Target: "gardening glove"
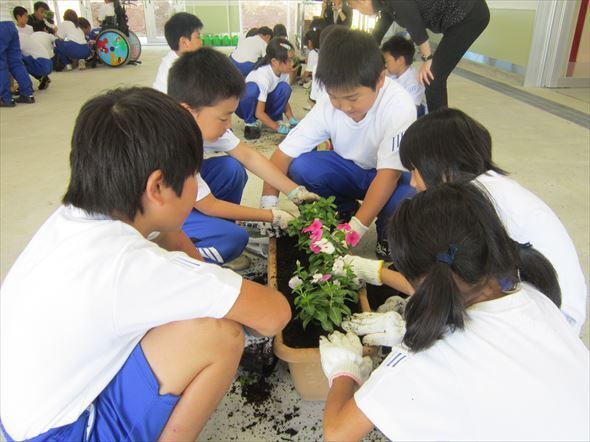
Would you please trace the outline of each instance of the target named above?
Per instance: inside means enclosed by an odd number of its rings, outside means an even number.
[[[384,261],[382,260],[376,260],[364,258],[359,256],[345,255],[344,257],[344,261],[351,266],[353,271],[358,278],[373,285],[380,286],[383,284],[381,277],[381,273]]]
[[[319,347],[322,367],[331,387],[334,379],[341,376],[346,376],[352,378],[357,384],[362,385],[369,376],[372,370],[372,362],[369,356],[362,357],[363,349],[359,337],[352,333],[345,334],[335,331],[327,337],[323,336],[320,337]]]
[[[397,296],[392,296],[388,298],[382,305],[377,308],[377,312],[382,313],[393,311],[397,313],[402,316],[404,315],[407,302],[407,300],[401,297],[396,295]]]
[[[295,216],[288,212],[277,208],[270,209],[273,217],[272,222],[272,226],[275,231],[286,231],[288,227],[289,222],[295,218]]]
[[[298,206],[302,204],[317,201],[320,199],[320,196],[314,193],[309,191],[303,186],[299,186],[294,189],[288,193],[288,199]]]
[[[349,224],[352,229],[358,233],[361,239],[364,235],[369,229],[369,227],[365,226],[360,222],[356,216],[353,216],[350,221]]]
[[[289,133],[290,129],[291,128],[287,125],[280,123],[279,124],[276,132],[282,135],[286,135]]]
[[[375,313],[371,312],[359,313],[352,315],[351,319],[342,323],[342,328],[348,332],[352,332],[360,336],[364,336],[363,343],[372,346],[377,346],[379,345],[392,347],[401,343],[406,332],[405,323],[401,315],[394,311],[382,313]]]
[[[278,205],[279,200],[278,196],[272,195],[262,195],[261,197],[260,204],[260,208],[265,209],[269,209],[276,208]]]
[[[292,128],[296,126],[299,122],[299,120],[294,117],[291,117],[288,122],[289,126]]]

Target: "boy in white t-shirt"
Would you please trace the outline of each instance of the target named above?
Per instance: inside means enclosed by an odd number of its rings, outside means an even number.
[[[418,81],[418,75],[415,69],[411,66],[413,62],[415,52],[415,48],[413,42],[401,36],[397,35],[391,38],[382,45],[381,50],[383,54],[388,73],[395,80],[411,94],[417,109],[417,116],[421,118],[426,112],[425,88]]]
[[[91,50],[86,40],[85,34],[79,25],[77,13],[73,9],[69,9],[64,12],[63,20],[57,30],[57,35],[59,39],[55,41],[55,52],[58,59],[63,65],[66,70],[71,70],[73,61],[78,61],[80,69],[85,69],[85,61],[91,54]]]
[[[322,196],[335,196],[339,212],[343,220],[352,217],[351,225],[360,236],[365,234],[373,220],[377,217],[378,252],[386,257],[387,220],[401,201],[415,193],[409,184],[410,174],[405,172],[399,159],[398,146],[405,130],[416,119],[416,110],[408,93],[393,81],[385,77],[383,58],[378,46],[369,34],[344,28],[334,28],[322,44],[321,53],[316,74],[329,96],[321,99],[279,146],[270,160],[297,183]],[[264,204],[276,203],[277,191],[266,182],[263,191]],[[314,151],[315,147],[330,137],[334,151]],[[358,200],[364,200],[359,208]]]
[[[198,50],[202,45],[202,41],[200,38],[200,32],[203,27],[203,23],[199,18],[192,14],[182,12],[173,15],[165,24],[164,31],[166,40],[171,50],[162,58],[157,74],[152,87],[164,93],[167,93],[167,89],[168,73],[172,65],[177,58],[184,53]]]
[[[309,202],[319,198],[285,176],[265,157],[247,144],[240,141],[231,130],[232,117],[244,88],[244,80],[240,73],[225,55],[211,48],[205,48],[185,54],[175,62],[170,70],[168,81],[168,94],[189,111],[202,130],[205,152],[223,152],[227,154],[206,159],[201,169],[201,183],[194,207],[183,226],[183,230],[194,243],[206,260],[220,264],[233,260],[244,250],[248,241],[248,232],[233,220],[248,220],[269,222],[278,227],[285,228],[292,215],[276,208],[262,209],[240,206],[242,193],[247,180],[246,168],[262,179],[273,183],[295,203]]]
[[[246,37],[240,40],[235,50],[230,56],[231,61],[242,74],[245,78],[250,73],[259,59],[264,57],[266,53],[266,46],[273,36],[272,30],[266,26],[262,26],[256,30],[256,34],[253,36]]]
[[[7,274],[0,296],[0,382],[0,417],[7,440],[59,440],[76,441],[99,440],[195,440],[233,379],[244,345],[243,325],[265,336],[278,333],[291,317],[288,302],[279,292],[246,280],[231,271],[196,259],[199,255],[179,229],[193,205],[197,189],[195,178],[202,161],[202,137],[192,117],[170,98],[148,87],[112,90],[87,102],[80,111],[72,138],[71,179],[61,207],[44,223]]]

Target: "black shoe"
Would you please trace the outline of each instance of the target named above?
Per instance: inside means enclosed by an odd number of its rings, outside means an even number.
[[[1,100],[0,101],[0,107],[5,108],[3,107],[8,108],[15,107],[16,105],[16,103],[14,99],[11,99],[11,101],[7,103]]]
[[[385,261],[391,261],[390,251],[389,247],[388,242],[387,240],[378,240],[376,245],[375,252],[378,259],[381,259]]]
[[[269,376],[274,370],[277,364],[278,360],[273,351],[273,337],[260,337],[246,336],[246,345],[240,361],[240,366],[247,371],[258,374],[265,377]]]
[[[259,139],[261,135],[261,130],[259,127],[255,126],[245,126],[244,129],[244,136],[246,140],[252,140]]]
[[[35,103],[35,99],[33,95],[29,96],[21,95],[15,100],[17,104],[18,103],[31,104]]]
[[[51,82],[51,78],[50,80],[49,76],[43,76],[40,78],[40,82],[38,88],[40,90],[46,90]]]

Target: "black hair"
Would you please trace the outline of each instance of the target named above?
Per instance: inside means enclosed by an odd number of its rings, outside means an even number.
[[[270,36],[272,39],[274,35],[275,36],[274,32],[270,28],[266,26],[261,26],[263,27],[258,28],[255,35]]]
[[[193,14],[182,12],[175,14],[165,23],[164,30],[166,40],[170,48],[175,51],[179,50],[179,41],[181,37],[184,37],[190,39],[192,34],[196,31],[200,31],[203,27],[203,22]]]
[[[320,48],[320,38],[322,31],[321,29],[309,29],[305,35],[305,43],[307,44],[308,41],[312,41],[311,42],[312,49],[316,49],[316,50]]]
[[[171,98],[151,88],[134,87],[126,89],[115,89],[91,99],[84,104],[76,120],[71,142],[72,150],[70,155],[71,177],[63,203],[72,205],[90,213],[134,220],[138,212],[143,213],[142,199],[148,178],[154,171],[161,170],[165,184],[173,189],[180,197],[185,180],[200,169],[203,157],[203,148],[201,132],[191,115]]]
[[[288,52],[294,50],[293,46],[287,39],[280,37],[274,37],[268,42],[266,49],[266,55],[262,58],[258,60],[253,69],[255,70],[266,65],[270,64],[273,58],[274,58],[281,62],[287,62],[289,58]]]
[[[21,6],[16,6],[13,10],[13,17],[16,19],[21,16],[28,13],[27,9]]]
[[[384,62],[382,54],[374,38],[368,33],[343,27],[339,27],[332,29],[326,28],[321,34],[328,33],[327,37],[320,41],[322,50],[319,59],[316,73],[316,77],[325,89],[350,90],[360,86],[368,87],[375,91],[378,80],[384,71]]]
[[[83,17],[79,17],[78,19],[78,23],[79,27],[84,29],[85,28],[91,27],[91,25],[89,21],[85,18]]]
[[[44,8],[44,9],[49,11],[50,10],[49,6],[46,2],[40,1],[36,2],[35,2],[33,6],[33,10],[36,11],[40,8]]]
[[[458,181],[470,181],[481,174],[491,170],[503,175],[508,173],[500,168],[492,161],[492,142],[491,135],[484,126],[460,110],[450,108],[444,108],[428,114],[414,122],[406,131],[400,143],[400,156],[403,166],[409,170],[418,169],[427,187],[434,186],[443,182]]]
[[[417,286],[416,292],[409,300],[405,310],[406,332],[403,342],[414,352],[428,348],[448,330],[453,331],[464,327],[465,311],[485,285],[496,282],[507,292],[507,287],[516,287],[520,279],[534,285],[559,307],[561,303],[561,294],[554,269],[544,256],[530,248],[523,248],[509,237],[486,193],[470,183],[449,183],[429,189],[403,202],[391,219],[389,242],[395,267],[413,284]],[[468,289],[459,290],[457,280],[467,285]],[[453,256],[446,263],[440,254]],[[543,279],[537,277],[545,271]]]
[[[272,31],[274,37],[281,37],[286,38],[288,37],[287,30],[284,24],[278,23],[280,24],[275,24]]]
[[[257,35],[258,29],[259,28],[254,27],[250,29],[249,29],[245,36],[245,37],[249,37]]]
[[[404,57],[406,65],[409,66],[413,63],[415,52],[415,48],[413,42],[404,37],[399,35],[395,35],[388,40],[382,45],[381,49],[383,53],[388,53],[395,58]]]
[[[184,54],[172,65],[168,75],[168,95],[180,103],[186,103],[192,108],[197,110],[206,106],[212,106],[222,100],[233,97],[239,98],[245,87],[244,78],[226,55],[210,47],[204,47],[197,51]]]

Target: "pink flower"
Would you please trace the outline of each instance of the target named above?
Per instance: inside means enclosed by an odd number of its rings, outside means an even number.
[[[360,240],[360,236],[358,232],[357,232],[353,230],[351,232],[346,234],[345,236],[345,240],[347,244],[353,247],[357,245]]]
[[[344,230],[345,232],[349,232],[352,230],[349,224],[347,223],[342,223],[344,224],[340,224],[335,228],[338,230]]]
[[[320,282],[324,282],[329,280],[330,278],[331,280],[332,275],[330,274],[325,274],[320,278]]]
[[[318,254],[321,252],[321,248],[313,241],[311,242],[310,243],[310,248],[314,254]]]
[[[322,238],[322,230],[316,230],[318,231],[313,231],[310,236],[311,241],[313,242],[320,241]]]
[[[315,233],[319,231],[321,233],[323,226],[322,222],[318,219],[316,218],[310,225],[302,230],[305,233]]]

